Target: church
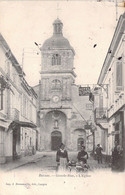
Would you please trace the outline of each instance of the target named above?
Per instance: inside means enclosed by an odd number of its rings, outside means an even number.
[[[45,41],[40,49],[42,62],[41,63],[41,78],[38,85],[34,87],[34,89],[38,96],[38,123],[37,125],[39,129],[40,135],[40,151],[52,151],[57,150],[61,142],[63,142],[68,150],[73,151],[79,150],[82,144],[89,146],[89,142],[91,139],[88,141],[87,137],[90,132],[85,129],[86,122],[92,119],[92,104],[89,100],[89,94],[80,96],[79,91],[79,86],[75,84],[76,75],[74,71],[74,60],[75,52],[73,48],[70,44],[68,40],[63,36],[63,24],[60,19],[57,18],[53,24],[53,36]],[[90,88],[85,86],[86,90]],[[90,146],[90,150],[92,149]]]

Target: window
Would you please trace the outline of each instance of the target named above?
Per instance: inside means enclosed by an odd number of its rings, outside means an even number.
[[[112,98],[112,102],[114,102],[114,73],[112,73],[112,94],[111,92]]]
[[[27,107],[26,102],[26,98],[24,94],[23,99],[23,116],[27,117],[26,116],[26,111]]]
[[[109,78],[109,82],[108,80],[109,85],[108,89],[109,99],[108,103],[110,103],[108,105],[110,108],[111,104],[111,78]]]
[[[3,110],[3,91],[4,90],[0,89],[0,110]],[[1,87],[1,86],[0,85],[0,87]]]
[[[3,76],[1,74],[0,76],[0,110],[3,110],[3,99],[4,101],[3,97],[3,93],[5,89],[6,87],[7,89],[7,82],[5,81]]]
[[[58,54],[54,54],[52,57],[52,65],[61,65],[61,56]]]
[[[13,74],[12,72],[13,81],[16,85],[17,83],[17,73],[14,68],[13,66]]]
[[[52,81],[52,89],[54,90],[57,89],[55,90],[60,90],[61,88],[61,84],[60,80],[56,79]]]
[[[116,63],[116,91],[120,91],[123,90],[123,78],[122,71],[123,73],[122,66],[122,61],[120,61]]]
[[[30,114],[29,118],[32,122],[32,106],[31,103],[29,108]]]

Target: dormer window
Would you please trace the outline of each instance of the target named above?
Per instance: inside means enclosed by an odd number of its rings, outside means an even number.
[[[61,56],[58,54],[54,54],[52,57],[52,65],[61,65]]]

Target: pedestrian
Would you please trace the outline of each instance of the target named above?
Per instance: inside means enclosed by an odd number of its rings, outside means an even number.
[[[123,157],[123,149],[120,144],[119,146],[118,144],[115,140],[115,146],[112,152],[112,170],[115,171],[123,171],[124,167],[123,169],[124,166]]]
[[[101,163],[102,163],[102,150],[103,150],[100,144],[98,144],[96,150],[96,155],[98,163],[98,164]]]
[[[68,154],[67,150],[65,150],[65,145],[62,143],[61,142],[59,149],[57,150],[56,157],[57,167],[57,171],[61,170],[59,171],[65,171],[67,167],[69,161]]]
[[[118,152],[118,164],[117,162],[118,167],[118,171],[123,171],[124,170],[124,166],[123,155],[123,149],[120,144],[119,146],[118,144],[117,148]]]
[[[78,152],[78,156],[77,157],[78,161],[83,168],[85,164],[87,168],[88,167],[87,164],[88,154],[85,150],[85,146],[83,146],[82,145],[81,150],[82,151]]]
[[[116,140],[114,144],[115,144],[115,145],[113,149],[112,150],[112,170],[116,170],[117,169],[118,155],[118,148],[117,150],[118,143]]]

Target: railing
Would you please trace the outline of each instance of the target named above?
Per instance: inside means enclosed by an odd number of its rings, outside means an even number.
[[[107,119],[107,108],[96,108],[95,111],[95,119]]]

